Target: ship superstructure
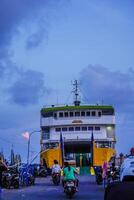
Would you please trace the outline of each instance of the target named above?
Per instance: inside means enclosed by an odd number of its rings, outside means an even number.
[[[76,87],[74,105],[67,105],[59,106],[53,105],[49,107],[45,107],[41,109],[41,131],[42,129],[41,138],[41,150],[42,152],[48,149],[52,149],[58,147],[60,140],[60,136],[61,132],[64,142],[64,157],[67,158],[71,157],[76,160],[77,167],[78,165],[86,166],[90,159],[91,155],[91,136],[93,132],[95,143],[96,143],[96,147],[101,148],[110,148],[114,149],[115,145],[115,114],[113,106],[105,105],[82,105],[78,99],[78,92]]]

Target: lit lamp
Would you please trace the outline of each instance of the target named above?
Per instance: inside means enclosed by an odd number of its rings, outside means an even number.
[[[28,146],[27,159],[27,164],[29,164],[29,160],[30,146],[31,137],[34,133],[39,132],[40,132],[40,130],[36,130],[31,132],[30,133],[26,131],[26,132],[21,135],[24,137],[27,141],[28,139]]]

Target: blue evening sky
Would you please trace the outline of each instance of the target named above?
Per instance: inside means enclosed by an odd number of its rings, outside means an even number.
[[[1,97],[0,104],[1,108],[0,123],[0,133],[1,141],[0,146],[6,154],[9,154],[11,145],[14,141],[14,150],[22,154],[24,159],[26,156],[26,141],[23,141],[21,135],[24,130],[32,131],[34,129],[39,129],[39,112],[41,107],[46,104],[61,103],[66,103],[68,97],[71,90],[71,81],[75,79],[80,80],[82,89],[88,100],[86,103],[92,103],[101,102],[102,98],[106,104],[112,104],[116,107],[117,139],[117,148],[118,152],[128,153],[130,148],[134,145],[131,139],[134,131],[133,125],[134,111],[133,105],[134,97],[134,38],[134,4],[133,0],[124,1],[120,0],[116,1],[98,0],[55,0],[46,1],[24,0],[23,2],[14,0],[2,0],[0,11],[0,32],[1,36],[0,43],[0,67]],[[33,154],[39,151],[39,136],[33,136],[32,146],[34,150]]]

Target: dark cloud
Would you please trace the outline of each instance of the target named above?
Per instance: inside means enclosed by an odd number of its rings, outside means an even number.
[[[12,62],[12,55],[8,48],[14,36],[19,33],[20,27],[28,27],[33,23],[37,30],[31,30],[29,34],[28,38],[26,42],[26,48],[29,49],[37,47],[42,41],[46,37],[47,39],[47,16],[45,11],[51,9],[55,8],[63,0],[11,0],[13,1],[7,0],[1,0],[0,9],[0,84],[0,88],[6,88],[0,91],[4,92],[0,99],[4,97],[4,95],[10,95],[10,100],[16,104],[27,105],[32,103],[37,103],[44,90],[47,91],[44,85],[43,75],[39,72],[30,70],[24,72],[20,67],[21,66],[16,66],[16,64]],[[36,24],[35,26],[34,21]]]
[[[46,94],[47,90],[44,85],[44,77],[43,73],[36,71],[32,70],[29,70],[25,71],[21,71],[20,76],[10,88],[8,89],[10,97],[10,101],[16,104],[24,106],[27,105],[33,104],[37,104],[42,96]]]
[[[14,35],[15,34],[19,32],[19,30],[18,28],[22,25],[27,24],[29,21],[30,25],[33,21],[36,21],[38,23],[41,16],[41,12],[40,11],[44,9],[51,8],[55,7],[61,0],[11,0],[13,1],[7,0],[1,0],[0,5],[0,47],[4,47],[3,48],[7,47],[10,43]],[[31,42],[33,46],[37,45],[38,41],[40,45],[40,42],[39,37],[40,39],[42,38],[43,40],[43,36],[40,37],[39,33],[35,33],[35,35],[31,37],[32,42]],[[41,31],[41,35],[46,28],[46,24],[44,24],[44,26],[42,30]],[[2,49],[2,52],[0,49],[0,58],[3,53],[4,49]]]
[[[9,43],[12,37],[13,31],[15,31],[16,26],[20,24],[22,21],[24,19],[29,15],[33,13],[36,6],[38,7],[42,5],[43,4],[43,0],[37,0],[39,1],[31,0],[22,0],[24,1],[18,0],[11,0],[13,1],[5,0],[1,0],[0,13],[0,45],[4,45],[4,46]],[[45,0],[44,3],[46,2]]]
[[[44,37],[47,41],[48,35],[46,28],[45,29],[44,24],[47,23],[43,21],[45,20],[40,20],[36,31],[30,35],[28,37],[26,43],[26,49],[29,49],[27,50],[34,48],[35,48],[41,44],[44,39]]]
[[[129,110],[133,109],[134,97],[134,71],[130,68],[127,72],[113,71],[99,65],[90,65],[81,72],[81,76],[80,78],[82,90],[87,98],[87,101],[91,102],[110,104],[114,105],[119,111],[122,111]]]
[[[80,76],[81,88],[85,101],[89,103],[100,103],[109,104],[114,106],[115,107],[116,115],[116,127],[117,143],[117,147],[118,153],[123,152],[129,152],[130,149],[133,145],[133,140],[131,139],[133,135],[134,129],[133,125],[134,111],[134,73],[133,69],[128,69],[128,71],[126,72],[114,71],[99,65],[90,65],[82,71]]]

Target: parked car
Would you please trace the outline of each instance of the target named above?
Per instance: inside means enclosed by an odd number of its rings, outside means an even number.
[[[134,181],[134,156],[129,156],[129,157],[125,159],[121,166],[120,171],[120,181]]]

